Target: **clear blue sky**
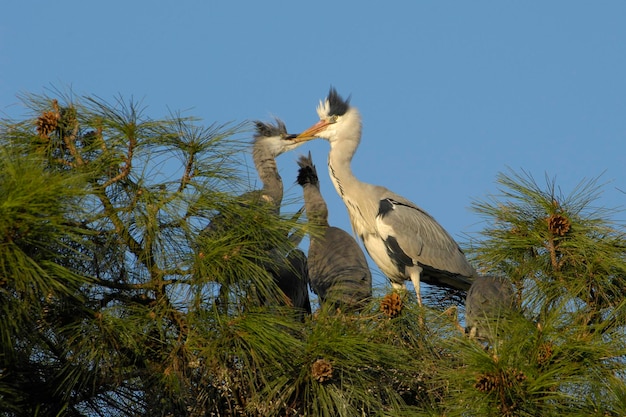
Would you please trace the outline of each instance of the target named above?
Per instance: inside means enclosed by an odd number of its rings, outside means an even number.
[[[498,192],[494,181],[498,172],[524,169],[542,183],[546,173],[568,194],[581,180],[599,176],[608,184],[598,204],[614,208],[625,204],[626,177],[626,1],[556,1],[546,2],[478,1],[347,2],[333,1],[169,1],[112,0],[108,1],[6,1],[0,14],[0,116],[24,115],[16,96],[21,93],[44,93],[52,87],[111,100],[118,95],[141,100],[152,118],[167,116],[169,108],[202,118],[206,124],[282,117],[291,132],[301,131],[317,121],[315,108],[332,84],[361,111],[364,121],[363,139],[352,166],[359,179],[388,187],[426,209],[461,243],[482,227],[480,218],[468,209],[472,201]],[[292,198],[301,192],[294,184],[298,154],[311,150],[318,169],[332,224],[350,230],[347,214],[325,171],[328,144],[318,139],[278,159],[282,176]],[[378,272],[374,281],[385,282]]]

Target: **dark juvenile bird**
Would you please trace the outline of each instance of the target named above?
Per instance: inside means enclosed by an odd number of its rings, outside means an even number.
[[[261,189],[248,192],[239,197],[244,207],[256,207],[267,203],[271,209],[278,216],[283,197],[283,184],[277,168],[276,157],[289,150],[295,148],[300,145],[284,139],[289,137],[285,124],[277,118],[274,124],[255,121],[255,131],[252,144],[252,155],[254,164],[263,185]],[[311,312],[308,288],[308,271],[306,255],[300,250],[295,248],[285,253],[285,249],[289,244],[284,245],[280,248],[276,247],[275,243],[269,242],[265,249],[269,259],[262,265],[270,274],[280,289],[288,299],[288,304],[299,310],[307,313]],[[224,213],[214,217],[209,226],[205,229],[206,233],[216,232],[221,228],[227,227],[230,222],[237,221],[236,217],[226,221]],[[285,235],[285,243],[289,237]]]
[[[303,189],[305,208],[309,224],[314,227],[310,237],[310,243],[308,253],[308,261],[310,284],[312,290],[319,296],[321,305],[329,304],[339,308],[348,310],[361,308],[365,301],[372,296],[372,279],[365,255],[353,237],[342,229],[328,225],[328,208],[321,194],[316,170],[309,152],[308,157],[302,156],[298,160],[299,168],[297,182]]]
[[[255,121],[255,133],[253,137],[252,156],[255,167],[263,185],[262,189],[252,192],[259,194],[261,199],[275,207],[277,213],[279,213],[283,197],[283,184],[277,168],[276,157],[287,151],[297,148],[298,144],[284,140],[286,138],[295,136],[288,134],[286,127],[283,121],[279,119],[275,119],[275,124],[266,123],[259,121]]]
[[[497,276],[482,276],[475,279],[468,291],[465,304],[466,313],[466,332],[471,337],[492,340],[495,335],[495,331],[499,321],[507,318],[513,310],[514,306],[514,291],[510,280],[506,278]]]
[[[361,139],[361,117],[357,109],[339,96],[332,87],[325,101],[320,101],[317,111],[320,121],[293,139],[287,138],[288,141],[298,143],[316,138],[327,139],[331,145],[328,160],[329,173],[336,190],[346,205],[353,229],[363,242],[368,253],[381,270],[389,279],[394,288],[405,288],[405,280],[412,280],[420,306],[420,280],[428,284],[467,291],[476,273],[455,241],[431,215],[410,201],[384,187],[360,182],[351,171],[351,161]]]
[[[263,184],[261,195],[262,199],[275,207],[276,213],[280,212],[283,196],[283,184],[277,168],[276,159],[281,154],[300,145],[284,140],[289,136],[285,124],[277,118],[275,124],[264,123],[259,121],[255,122],[256,131],[253,141],[253,160],[259,176]],[[298,249],[291,250],[285,257],[277,249],[273,248],[271,253],[274,263],[265,267],[272,273],[278,286],[289,299],[294,308],[310,313],[311,309],[308,291],[309,278],[308,273],[307,259],[304,253]]]

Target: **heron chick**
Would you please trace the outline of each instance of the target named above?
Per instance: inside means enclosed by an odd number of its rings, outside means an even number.
[[[311,289],[319,296],[321,305],[329,304],[341,309],[350,310],[356,310],[363,306],[365,301],[372,297],[372,277],[365,255],[356,241],[352,236],[342,229],[328,225],[328,208],[321,194],[317,173],[309,151],[308,156],[300,156],[298,161],[299,169],[297,179],[298,184],[302,186],[305,204],[305,210],[309,223],[312,227],[309,243],[308,258],[309,277]]]
[[[476,275],[474,268],[470,265],[460,247],[442,226],[428,213],[410,201],[384,187],[365,183],[358,180],[351,170],[351,161],[361,139],[362,126],[360,112],[331,87],[328,97],[318,105],[317,110],[320,121],[294,138],[286,138],[287,142],[299,143],[316,138],[326,139],[330,144],[328,159],[329,174],[336,190],[346,205],[354,232],[359,236],[370,256],[396,289],[404,289],[406,279],[413,282],[419,304],[423,304],[420,295],[420,281],[428,284],[467,291]]]
[[[274,214],[279,215],[283,196],[283,184],[277,168],[276,157],[289,150],[296,148],[300,145],[284,139],[295,136],[288,133],[285,124],[277,118],[274,124],[254,121],[255,131],[252,143],[252,157],[263,188],[245,193],[239,197],[242,207],[256,207],[267,203]],[[273,278],[278,287],[286,297],[285,303],[304,313],[311,313],[308,289],[308,271],[306,255],[299,249],[295,248],[287,250],[291,244],[286,242],[289,238],[285,235],[285,245],[276,246],[276,242],[268,242],[263,249],[267,254],[267,258],[263,261],[262,266]],[[203,233],[215,233],[224,228],[228,228],[231,222],[237,221],[237,215],[228,217],[223,212],[214,217]],[[220,293],[225,294],[228,288],[221,288]]]
[[[276,118],[274,124],[266,123],[259,121],[254,121],[256,130],[253,140],[253,160],[259,176],[263,184],[260,197],[274,206],[278,215],[283,197],[283,184],[277,168],[276,157],[300,145],[285,140],[286,138],[296,136],[289,134],[283,121]],[[293,307],[306,313],[310,313],[311,309],[308,291],[309,278],[308,273],[308,263],[305,254],[299,249],[294,249],[284,256],[274,247],[271,251],[271,258],[275,260],[273,265],[267,265],[266,269],[273,275],[275,281]]]
[[[263,185],[263,189],[255,191],[260,194],[261,199],[269,203],[275,207],[277,213],[279,213],[283,197],[283,183],[278,171],[276,159],[281,154],[297,147],[297,143],[290,142],[284,139],[295,136],[288,133],[284,122],[279,119],[275,119],[275,124],[260,122],[262,121],[255,121],[255,133],[253,137],[252,150],[252,156],[255,167]]]
[[[482,339],[493,340],[498,322],[507,318],[513,310],[514,306],[514,291],[510,280],[506,278],[497,276],[481,276],[474,280],[467,293],[465,305],[466,327],[466,333],[472,338],[478,338]]]

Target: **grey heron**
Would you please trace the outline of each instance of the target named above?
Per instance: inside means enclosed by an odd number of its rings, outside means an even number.
[[[473,337],[491,339],[495,336],[493,331],[499,320],[505,319],[512,310],[514,306],[514,291],[510,280],[504,277],[494,276],[481,276],[474,280],[467,293],[465,305],[466,331],[472,339]]]
[[[252,144],[252,158],[262,184],[262,189],[248,192],[240,196],[241,204],[246,207],[268,204],[272,212],[279,214],[283,196],[283,184],[277,168],[276,159],[279,155],[300,145],[284,139],[289,138],[285,124],[277,118],[274,124],[254,121],[255,129]],[[269,258],[263,263],[263,267],[273,278],[278,287],[288,299],[287,303],[302,312],[311,313],[308,289],[308,271],[306,255],[299,249],[295,248],[286,253],[284,248],[278,248],[270,242],[265,249]],[[222,213],[214,217],[204,232],[211,233],[229,226]],[[220,298],[224,298],[227,288],[220,288]]]
[[[254,121],[256,130],[254,135],[252,155],[254,164],[263,185],[261,192],[261,198],[274,206],[278,215],[283,197],[283,184],[277,168],[276,157],[300,145],[284,140],[292,135],[288,134],[285,124],[279,119],[275,119],[275,124]],[[289,300],[293,307],[310,314],[311,309],[308,291],[309,276],[306,255],[299,249],[292,249],[285,258],[273,247],[271,254],[274,261],[272,266],[267,264],[266,268],[272,274],[278,286]]]
[[[421,305],[420,282],[467,291],[476,274],[458,245],[442,226],[428,213],[410,201],[384,187],[362,182],[356,178],[351,169],[351,161],[361,139],[361,117],[358,110],[345,100],[331,87],[328,97],[318,105],[317,112],[320,120],[295,138],[287,140],[298,143],[321,137],[329,141],[328,167],[330,176],[336,190],[346,205],[354,232],[359,236],[370,256],[388,278],[395,289],[404,289],[406,279],[413,281],[419,305]]]
[[[281,154],[298,146],[299,145],[283,139],[295,136],[288,134],[286,127],[283,121],[279,119],[275,119],[275,124],[260,122],[262,121],[255,121],[255,133],[253,137],[252,156],[255,167],[263,185],[262,189],[255,192],[260,193],[260,198],[275,207],[277,213],[279,212],[283,197],[283,184],[277,168],[276,159]]]
[[[309,276],[311,289],[319,296],[321,305],[329,304],[339,308],[356,309],[363,306],[364,301],[372,297],[372,277],[365,255],[358,244],[351,235],[342,229],[329,225],[327,206],[321,194],[317,172],[309,152],[308,156],[301,156],[298,161],[299,169],[297,179],[298,184],[302,186],[305,204],[305,210],[309,224],[314,227],[310,236],[308,255]]]

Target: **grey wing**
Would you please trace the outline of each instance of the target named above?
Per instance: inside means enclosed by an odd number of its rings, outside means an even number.
[[[468,317],[473,316],[487,314],[497,314],[502,308],[511,308],[513,304],[514,292],[510,281],[505,278],[493,276],[485,276],[477,279],[473,282],[468,292],[466,300],[466,309]]]
[[[322,237],[313,238],[309,251],[309,270],[311,287],[320,297],[323,301],[327,298],[346,304],[356,304],[372,295],[372,276],[365,255],[353,237],[343,230],[335,227],[328,227]]]
[[[278,286],[289,299],[293,307],[305,313],[311,313],[311,309],[308,291],[309,276],[306,256],[301,250],[295,249],[288,254],[286,258],[281,258],[270,270],[273,274]]]
[[[394,195],[381,199],[376,224],[379,235],[386,241],[391,240],[393,245],[416,264],[459,275],[470,277],[474,275],[475,271],[468,262],[459,246],[454,240],[436,220],[426,212],[404,198]]]
[[[466,312],[466,323],[468,330],[474,328],[478,335],[489,335],[489,321],[494,321],[506,315],[508,311],[514,308],[514,291],[510,281],[504,277],[490,276],[476,278],[468,291],[465,304]]]

